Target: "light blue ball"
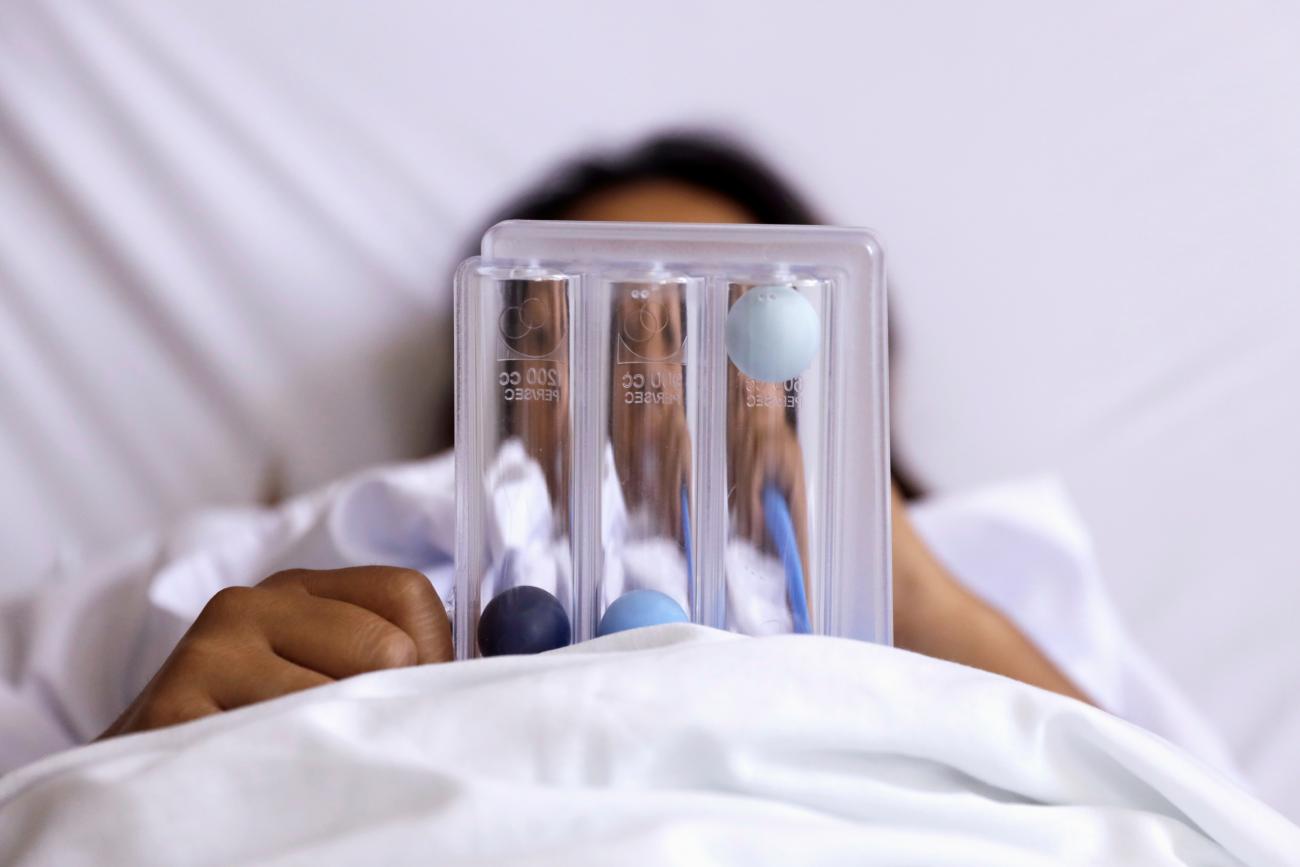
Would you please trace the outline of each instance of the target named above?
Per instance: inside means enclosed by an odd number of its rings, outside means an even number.
[[[654,590],[642,590],[629,591],[609,605],[599,623],[596,636],[603,636],[632,629],[670,623],[688,622],[689,618],[677,602],[665,594]]]
[[[726,344],[729,357],[742,372],[752,379],[769,382],[782,382],[799,376],[812,362],[818,350],[820,341],[820,322],[816,311],[808,300],[791,286],[784,285],[754,286],[730,307],[726,323]]]

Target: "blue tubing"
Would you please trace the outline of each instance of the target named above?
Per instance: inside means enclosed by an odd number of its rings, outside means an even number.
[[[688,607],[693,606],[695,590],[693,555],[693,548],[689,508],[690,504],[687,487],[683,485],[680,492],[681,508],[681,521],[687,570],[688,585],[687,592]]]
[[[769,484],[763,489],[762,500],[766,527],[781,559],[785,573],[788,598],[795,632],[801,634],[811,633],[804,581],[804,572],[799,554],[797,537],[788,505],[785,499],[774,485]]]

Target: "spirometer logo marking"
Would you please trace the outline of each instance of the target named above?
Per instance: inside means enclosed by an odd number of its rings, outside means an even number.
[[[505,354],[501,360],[554,360],[562,347],[566,335],[563,316],[556,316],[550,305],[543,298],[530,297],[515,305],[503,308],[498,319],[498,329]]]
[[[615,363],[624,364],[646,362],[668,362],[681,363],[685,337],[669,329],[671,323],[669,315],[671,302],[658,300],[654,303],[647,303],[651,292],[641,289],[630,292],[631,302],[621,312],[619,327],[618,356]]]

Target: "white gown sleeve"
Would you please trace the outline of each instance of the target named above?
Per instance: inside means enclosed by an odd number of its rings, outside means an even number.
[[[1225,744],[1176,686],[1135,641],[1121,619],[1103,581],[1090,538],[1063,485],[1051,476],[1009,482],[923,501],[909,510],[915,527],[934,553],[966,586],[1009,617],[1057,665],[1101,707],[1175,743],[1232,777],[1241,778]]]
[[[318,511],[310,500],[299,500],[275,511],[255,509],[206,514],[167,535],[141,539],[90,565],[67,565],[32,591],[0,602],[0,774],[50,753],[87,742],[105,730],[147,682],[211,596],[227,584],[254,583],[265,575],[258,573],[271,554],[306,536]]]
[[[125,706],[125,690],[141,647],[141,636],[150,629],[173,633],[184,625],[169,623],[148,605],[149,584],[161,554],[161,543],[145,539],[90,568],[72,567],[46,581],[35,591],[0,602],[0,770],[5,772],[54,751],[88,741],[102,731]]]
[[[370,470],[272,508],[221,509],[200,513],[165,534],[139,540],[90,565],[69,565],[26,594],[0,601],[0,774],[54,752],[90,741],[104,731],[143,688],[208,601],[223,586],[252,585],[285,568],[331,568],[367,564],[397,565],[424,570],[445,602],[451,600],[451,555],[454,545],[453,461],[449,453],[426,461]]]

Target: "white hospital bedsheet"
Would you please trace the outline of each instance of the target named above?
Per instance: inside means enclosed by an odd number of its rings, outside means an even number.
[[[737,638],[690,625],[622,634],[540,657],[513,657],[378,673],[177,728],[107,742],[52,758],[0,781],[0,862],[36,865],[325,864],[787,864],[1061,865],[1295,865],[1300,854],[1300,830],[1162,740],[1086,705],[987,674],[899,651],[850,641],[809,637]]]

